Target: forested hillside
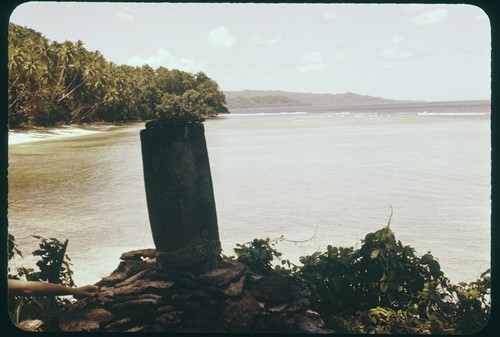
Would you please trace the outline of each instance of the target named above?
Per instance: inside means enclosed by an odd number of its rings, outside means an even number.
[[[278,91],[246,90],[241,91],[224,91],[228,108],[262,108],[266,107],[317,106],[323,105],[334,106],[379,104],[398,103],[403,103],[403,101],[392,100],[371,96],[352,93],[330,94],[305,93]]]
[[[136,67],[115,64],[105,59],[99,51],[90,51],[84,48],[82,41],[73,42],[65,41],[61,43],[49,40],[40,33],[28,28],[11,23],[9,29],[8,69],[9,73],[8,98],[9,127],[51,126],[60,124],[85,123],[97,121],[113,122],[137,120],[146,120],[180,112],[206,117],[228,112],[225,103],[225,97],[216,82],[201,72],[193,74],[178,70],[161,67],[154,69],[147,65]]]

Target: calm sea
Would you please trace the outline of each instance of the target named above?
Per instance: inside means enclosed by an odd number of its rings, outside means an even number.
[[[318,113],[249,111],[205,121],[205,128],[216,202],[220,237],[225,255],[232,255],[236,243],[244,243],[256,238],[283,239],[275,247],[293,262],[328,246],[359,247],[364,236],[387,225],[392,211],[391,228],[402,243],[414,247],[419,255],[430,252],[439,259],[444,273],[454,282],[476,280],[490,265],[491,166],[490,155],[490,114],[474,111],[455,113],[449,111],[400,113],[379,111],[358,113],[326,110]],[[142,172],[139,132],[145,125],[140,123],[85,136],[9,146],[9,232],[13,234],[25,258],[15,260],[10,267],[34,265],[30,252],[38,247],[33,235],[70,240],[67,253],[71,259],[75,282],[79,285],[93,283],[110,274],[118,265],[120,253],[131,250],[154,247],[149,225]]]

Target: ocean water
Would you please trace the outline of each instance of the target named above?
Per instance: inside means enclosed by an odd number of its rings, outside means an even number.
[[[228,115],[204,122],[214,189],[220,237],[224,254],[232,255],[235,244],[248,242],[255,238],[281,239],[275,247],[293,262],[298,263],[299,257],[326,250],[326,246],[359,247],[364,236],[385,226],[389,220],[397,239],[415,248],[420,256],[429,251],[437,257],[445,274],[454,282],[475,280],[490,266],[491,232],[491,170],[490,117],[488,113],[443,111],[400,113],[373,112],[355,113],[346,111],[310,113],[300,111],[271,113],[260,110]],[[13,234],[25,258],[16,258],[10,267],[34,265],[30,252],[37,248],[37,241],[31,235],[69,239],[68,254],[71,259],[75,282],[79,285],[93,283],[110,274],[118,265],[120,254],[129,250],[154,247],[149,225],[142,172],[139,132],[145,125],[141,123],[117,128],[102,133],[58,140],[14,145],[9,147],[9,232]]]

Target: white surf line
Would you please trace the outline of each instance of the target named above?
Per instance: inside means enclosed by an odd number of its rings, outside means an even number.
[[[9,130],[8,144],[13,145],[34,142],[46,140],[50,140],[73,137],[92,134],[98,133],[106,130],[106,128],[102,129],[94,129],[96,130],[82,128],[73,126],[63,126],[65,127],[43,129],[23,130]]]

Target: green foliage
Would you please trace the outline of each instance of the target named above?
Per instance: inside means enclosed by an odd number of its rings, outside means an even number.
[[[9,124],[10,128],[102,121],[112,122],[145,120],[179,114],[194,115],[198,118],[205,118],[228,112],[225,106],[225,98],[217,83],[209,78],[203,73],[192,74],[175,69],[171,70],[161,67],[155,70],[149,66],[134,67],[125,65],[117,65],[108,61],[97,51],[93,52],[85,49],[82,41],[51,42],[36,31],[11,23],[9,27],[9,42],[8,65],[9,76],[8,91],[8,102]]]
[[[489,320],[491,308],[489,301],[489,297],[491,286],[491,270],[489,269],[481,274],[480,278],[477,281],[469,283],[461,282],[456,286],[452,286],[458,305],[456,317],[457,325],[457,329],[464,333],[473,333],[481,329]]]
[[[272,270],[272,262],[275,258],[280,259],[282,253],[281,253],[271,247],[276,244],[276,241],[271,242],[269,238],[264,239],[254,239],[252,242],[244,244],[236,244],[238,248],[233,249],[237,256],[237,261],[245,264],[248,266],[254,271],[258,273],[265,273]]]
[[[8,259],[9,261],[17,255],[18,255],[21,257],[22,257],[22,253],[19,249],[17,244],[15,241],[15,237],[11,234],[9,232],[8,237]]]
[[[69,240],[62,242],[54,238],[46,239],[39,236],[32,236],[40,241],[39,248],[33,252],[33,255],[41,257],[37,263],[38,271],[32,268],[18,267],[13,274],[9,267],[9,278],[18,279],[24,279],[30,281],[46,281],[52,283],[73,287],[75,286],[72,277],[72,272],[70,268],[71,263],[69,258],[66,254],[66,248]],[[57,297],[35,297],[9,296],[9,313],[12,320],[17,324],[22,321],[28,319],[40,319],[47,321],[57,317],[70,304],[69,300]],[[17,255],[22,256],[21,252],[17,247],[14,236],[9,233],[9,261]]]
[[[302,289],[302,294],[305,298],[304,302],[321,314],[327,325],[340,333],[473,333],[485,326],[488,321],[491,309],[489,304],[491,283],[489,270],[482,274],[476,282],[453,284],[445,277],[437,260],[429,253],[422,256],[417,256],[414,249],[397,241],[389,225],[377,231],[366,235],[359,249],[328,246],[326,252],[319,252],[300,258],[301,266],[292,265],[286,260],[281,259],[282,254],[274,248],[275,242],[268,240],[256,239],[247,244],[237,244],[236,252],[238,261],[246,264],[255,272],[265,273],[272,269],[273,260],[277,258],[281,265],[274,268],[293,276]]]
[[[40,270],[35,276],[40,280],[52,283],[59,284],[71,287],[75,286],[72,277],[73,272],[70,268],[70,258],[65,254],[68,243],[66,239],[64,243],[54,238],[46,239],[39,236],[33,236],[41,241],[39,245],[41,248],[33,252],[33,256],[39,256],[40,260],[36,263]]]

